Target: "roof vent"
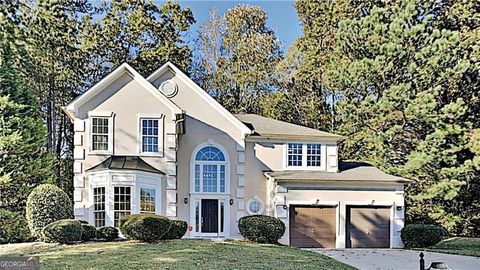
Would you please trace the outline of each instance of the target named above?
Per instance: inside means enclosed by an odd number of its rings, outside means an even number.
[[[176,95],[178,91],[178,87],[176,83],[171,80],[167,80],[160,85],[159,90],[166,96],[170,98],[175,96]]]

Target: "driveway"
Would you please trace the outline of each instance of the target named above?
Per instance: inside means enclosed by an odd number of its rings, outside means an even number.
[[[415,270],[419,269],[419,255],[420,251],[405,250],[397,249],[308,249],[333,258],[362,270]],[[451,269],[458,270],[480,270],[480,258],[478,257],[463,256],[428,252],[424,252],[425,265],[428,270],[431,262],[436,261],[446,262]]]

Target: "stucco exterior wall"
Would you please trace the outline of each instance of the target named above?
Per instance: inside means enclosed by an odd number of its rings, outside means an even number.
[[[172,110],[135,80],[130,79],[129,74],[125,74],[104,90],[99,97],[95,97],[80,107],[77,113],[79,117],[75,119],[74,124],[75,133],[74,138],[74,162],[74,186],[75,216],[80,219],[88,220],[92,204],[87,170],[103,161],[111,155],[139,155],[148,163],[154,167],[168,174],[168,176],[157,176],[159,182],[169,180],[169,185],[163,182],[162,194],[158,195],[165,200],[170,190],[175,190],[176,161],[175,140],[175,123],[172,117]],[[163,151],[161,155],[140,154],[140,117],[150,117],[161,118]],[[99,154],[91,151],[90,139],[91,129],[90,116],[111,116],[113,141],[111,153]],[[161,206],[160,213],[164,215],[175,216],[176,212],[175,202],[170,201],[169,203],[163,202]],[[168,195],[171,200],[177,196]]]

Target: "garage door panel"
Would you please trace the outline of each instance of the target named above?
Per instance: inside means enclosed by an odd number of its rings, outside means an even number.
[[[292,246],[303,247],[335,247],[335,240],[336,224],[335,220],[336,218],[335,214],[336,212],[335,207],[323,207],[301,206],[291,206],[290,211],[290,243]]]
[[[346,227],[347,247],[369,248],[388,248],[390,245],[390,207],[349,207],[347,210],[347,225]]]

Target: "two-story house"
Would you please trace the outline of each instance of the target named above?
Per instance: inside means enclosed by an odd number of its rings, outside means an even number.
[[[244,215],[268,215],[278,217],[286,224],[286,232],[280,242],[300,247],[401,247],[400,232],[404,223],[404,186],[407,180],[387,174],[365,163],[340,163],[338,157],[338,143],[345,139],[341,136],[256,115],[232,115],[173,64],[167,63],[145,79],[128,64],[123,64],[63,109],[74,124],[74,185],[75,217],[97,226],[117,226],[121,216],[136,213],[154,213],[187,221],[189,226],[186,238],[240,238],[237,221]]]

